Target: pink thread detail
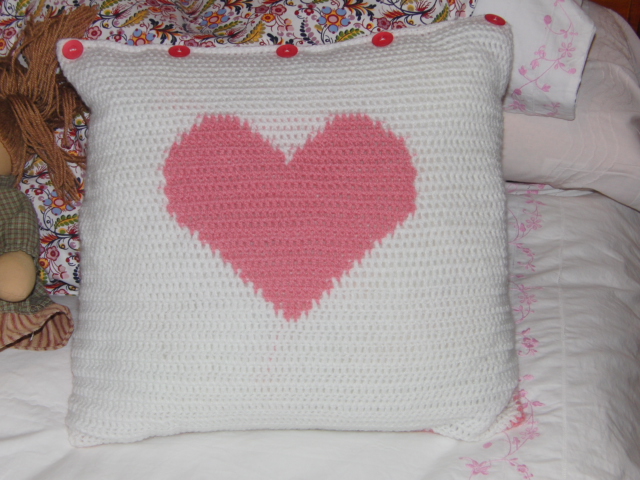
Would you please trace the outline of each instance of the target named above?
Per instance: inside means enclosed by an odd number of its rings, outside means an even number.
[[[251,284],[289,320],[298,320],[327,291],[370,250],[415,211],[417,193],[414,185],[417,172],[403,140],[366,115],[338,115],[328,122],[325,128],[298,150],[288,165],[283,153],[251,128],[249,124],[234,116],[207,116],[172,147],[164,168],[168,209],[180,225],[199,235],[200,241],[219,251],[224,261],[229,262],[243,281]]]

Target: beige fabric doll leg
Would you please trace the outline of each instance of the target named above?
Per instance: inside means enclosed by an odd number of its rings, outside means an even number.
[[[36,270],[33,263],[33,259],[27,254],[18,250],[17,252],[10,252],[0,256],[0,299],[10,302],[20,302],[26,299],[32,293],[36,279]]]

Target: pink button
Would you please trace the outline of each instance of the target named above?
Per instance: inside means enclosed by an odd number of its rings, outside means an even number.
[[[169,55],[179,58],[188,56],[190,53],[190,48],[186,46],[182,45],[178,45],[171,47],[168,51]]]
[[[501,17],[497,15],[493,14],[486,14],[485,17],[486,20],[491,23],[500,26],[506,25],[506,21]]]
[[[65,43],[62,48],[62,53],[64,57],[70,60],[75,60],[82,56],[84,49],[82,42],[75,40],[70,40]]]
[[[389,45],[393,42],[394,38],[394,34],[384,31],[386,32],[380,32],[373,36],[372,43],[377,47],[384,47]]]
[[[295,45],[287,44],[286,44],[281,46],[276,50],[277,55],[284,58],[290,58],[298,54],[298,49]]]

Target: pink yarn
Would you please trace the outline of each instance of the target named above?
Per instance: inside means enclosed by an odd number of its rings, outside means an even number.
[[[296,152],[290,163],[286,165],[284,154],[235,116],[208,116],[172,147],[164,168],[169,211],[181,226],[198,233],[200,240],[221,253],[223,259],[230,263],[243,281],[250,283],[289,320],[298,319],[327,291],[370,250],[415,211],[416,190],[414,184],[417,173],[404,141],[367,116],[360,115],[339,115],[331,119],[321,131]]]

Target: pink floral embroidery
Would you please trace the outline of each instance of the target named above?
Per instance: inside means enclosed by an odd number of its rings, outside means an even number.
[[[524,195],[527,199],[526,202],[531,208],[524,209],[517,215],[514,211],[509,211],[512,218],[510,225],[515,232],[515,237],[509,242],[514,246],[527,258],[526,262],[518,261],[517,265],[530,272],[535,272],[535,254],[522,240],[532,231],[542,229],[542,217],[539,208],[545,204],[536,198],[543,185],[530,185]],[[518,292],[519,305],[513,307],[516,325],[522,324],[534,311],[533,306],[537,301],[534,291],[540,288],[525,285],[518,281],[525,275],[514,273],[511,282],[511,288]],[[530,336],[531,329],[528,328],[517,333],[522,349],[518,349],[519,356],[534,355],[537,351],[538,340]]]
[[[520,460],[516,455],[527,443],[541,436],[538,427],[538,423],[535,418],[536,414],[535,408],[545,406],[542,402],[529,400],[527,390],[521,389],[515,393],[514,398],[519,405],[519,410],[522,415],[523,421],[504,431],[498,439],[492,442],[487,442],[482,446],[487,450],[497,450],[501,448],[506,453],[498,454],[493,458],[481,462],[468,457],[461,457],[460,460],[466,461],[466,466],[471,469],[469,480],[479,475],[487,476],[493,473],[499,473],[493,468],[503,465],[509,466],[521,475],[523,480],[531,480],[534,476],[527,465]],[[532,375],[526,375],[519,379],[521,384],[534,378]]]
[[[536,409],[545,405],[541,401],[530,401],[527,390],[522,386],[527,382],[534,380],[534,375],[526,374],[519,379],[520,386],[513,398],[517,406],[519,415],[503,433],[495,439],[483,445],[489,458],[484,460],[467,457],[460,458],[470,470],[469,479],[481,476],[486,477],[494,475],[497,479],[505,467],[509,467],[520,475],[523,480],[531,480],[534,476],[529,467],[519,457],[519,453],[525,445],[541,436],[536,418]],[[526,323],[535,312],[533,307],[537,300],[534,293],[539,287],[525,285],[524,280],[531,272],[535,272],[535,253],[526,244],[526,238],[531,232],[543,228],[544,224],[540,207],[545,205],[538,198],[538,194],[547,186],[541,185],[521,185],[507,184],[507,193],[518,193],[525,198],[527,207],[519,211],[509,210],[512,236],[510,244],[526,261],[515,262],[516,268],[511,277],[511,288],[517,294],[511,297],[516,299],[513,309],[516,325]],[[535,338],[531,327],[521,328],[516,333],[518,344],[518,356],[534,356],[538,353],[539,341]]]
[[[488,475],[491,467],[491,462],[487,461],[480,463],[476,461],[471,459],[469,464],[466,465],[472,469],[472,476],[478,475],[480,474],[484,475]]]
[[[542,226],[542,218],[538,207],[545,205],[535,197],[544,186],[542,185],[531,185],[526,194],[527,199],[526,203],[532,206],[530,210],[524,209],[519,215],[512,211],[509,211],[511,222],[510,226],[514,228],[515,232],[515,236],[510,242],[528,258],[527,262],[520,261],[516,264],[531,272],[535,272],[535,264],[534,266],[535,255],[531,250],[527,248],[522,241],[532,230],[539,230]]]
[[[553,71],[561,71],[568,75],[573,75],[577,74],[577,69],[567,64],[567,60],[572,59],[577,50],[572,40],[579,35],[572,17],[563,6],[565,0],[557,0],[554,4],[555,9],[553,15],[545,15],[542,19],[549,34],[565,39],[555,51],[548,51],[548,46],[552,44],[551,40],[548,45],[541,45],[534,54],[534,58],[530,61],[529,66],[522,65],[518,68],[518,72],[522,79],[521,83],[513,89],[510,96],[511,100],[505,107],[507,111],[515,111],[523,113],[541,113],[528,106],[523,94],[530,89],[536,89],[547,94],[553,88],[550,83],[549,74]],[[555,117],[560,113],[560,103],[550,103],[542,105],[546,110],[545,115]]]
[[[518,354],[521,356],[534,355],[538,352],[535,348],[538,346],[538,340],[530,336],[529,335],[532,329],[528,328],[516,334],[520,337],[521,344],[526,350],[518,350]]]

